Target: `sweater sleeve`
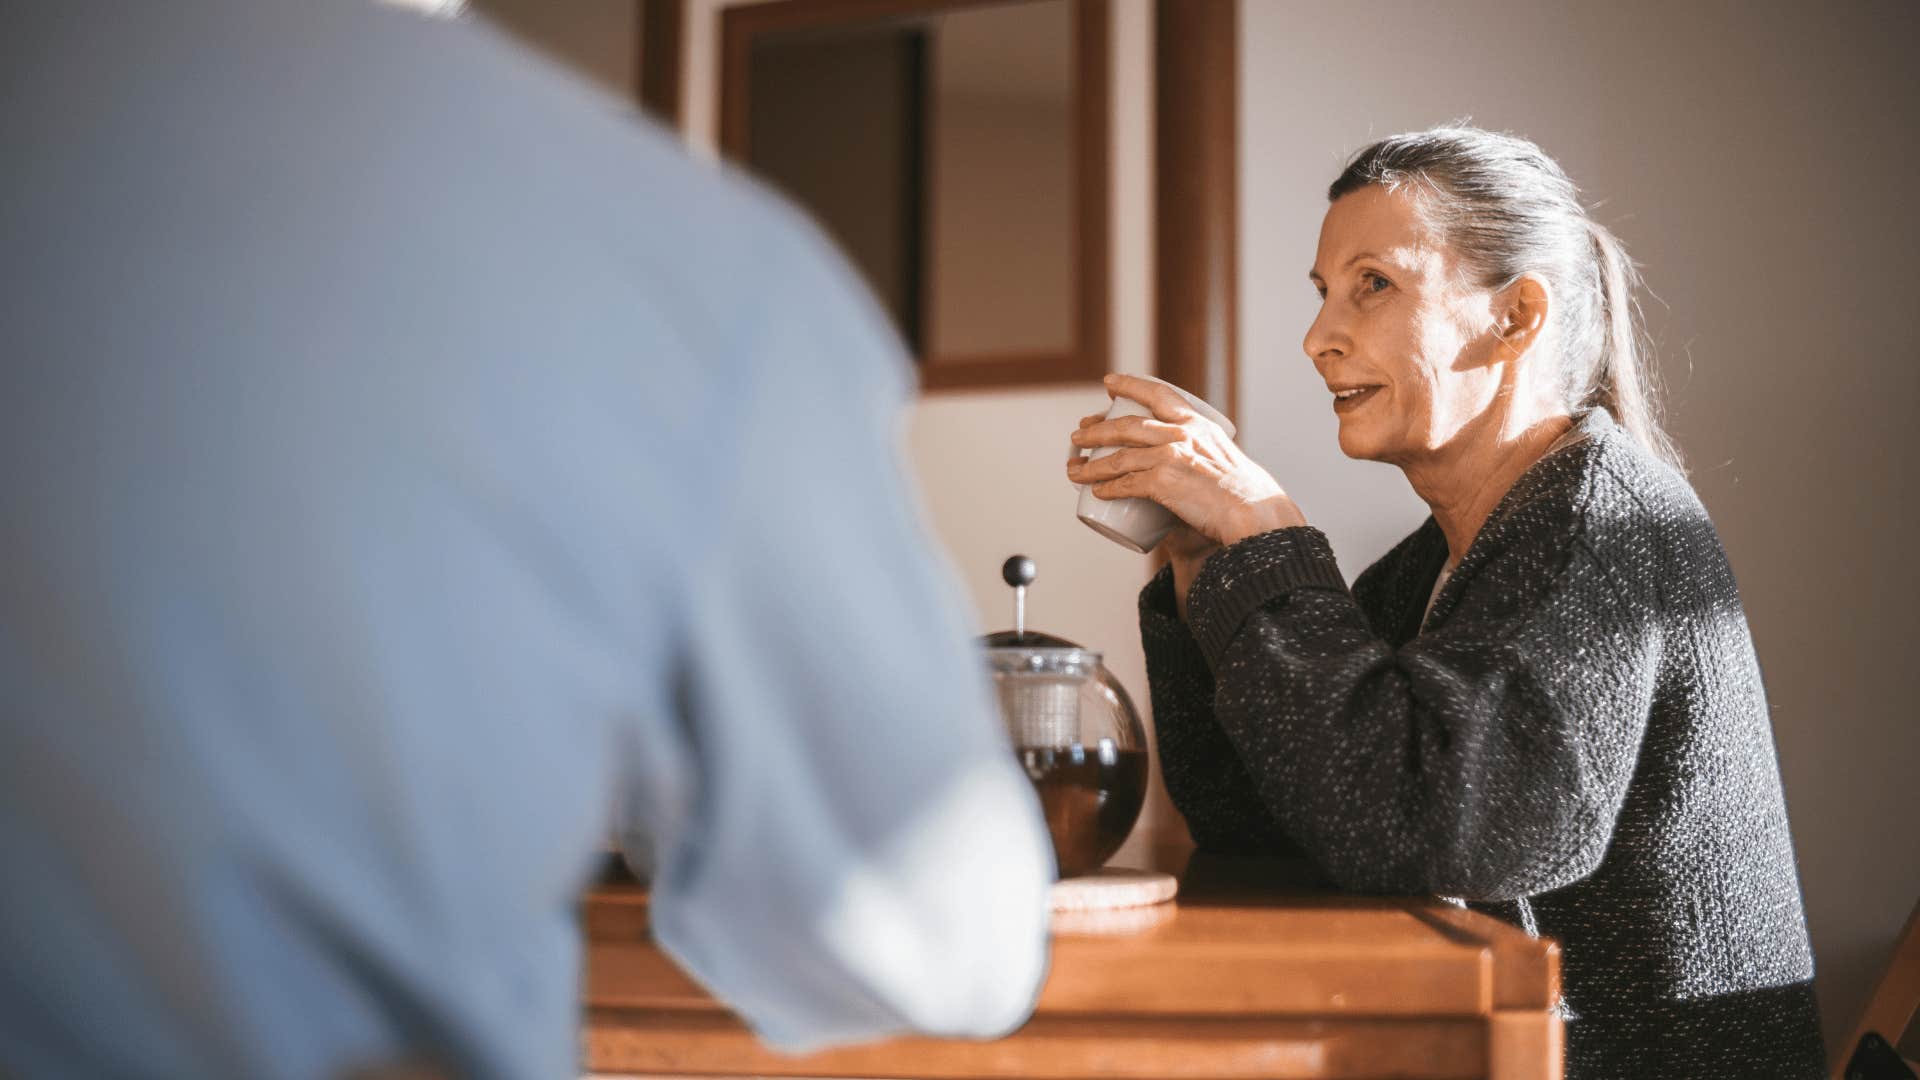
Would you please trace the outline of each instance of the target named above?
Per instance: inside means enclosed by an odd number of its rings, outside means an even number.
[[[1462,579],[1456,600],[1437,625],[1397,649],[1377,634],[1340,578],[1324,534],[1306,527],[1269,532],[1234,545],[1207,561],[1188,596],[1193,638],[1215,677],[1214,715],[1272,818],[1341,886],[1365,891],[1435,893],[1479,900],[1512,899],[1568,885],[1598,868],[1631,778],[1652,700],[1662,641],[1649,589],[1612,573],[1579,530],[1534,530],[1513,537]]]
[[[1139,608],[1155,735],[1162,775],[1174,805],[1184,817],[1195,844],[1203,850],[1234,854],[1297,855],[1300,850],[1276,826],[1243,762],[1214,717],[1215,679],[1197,642],[1176,613],[1171,570],[1164,567],[1140,593]]]

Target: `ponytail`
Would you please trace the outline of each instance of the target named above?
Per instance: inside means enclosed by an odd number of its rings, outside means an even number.
[[[1605,227],[1590,220],[1586,222],[1594,251],[1603,334],[1587,404],[1605,408],[1628,433],[1647,450],[1677,469],[1685,470],[1679,453],[1660,423],[1658,398],[1651,385],[1635,292],[1641,285],[1641,275],[1619,239]]]

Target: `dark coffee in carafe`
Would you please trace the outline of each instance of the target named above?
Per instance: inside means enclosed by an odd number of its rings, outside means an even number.
[[[1102,866],[1121,846],[1138,815],[1147,790],[1148,757],[1144,749],[1120,749],[1105,739],[1097,746],[1020,747],[1020,758],[1039,795],[1056,856],[1059,873],[1062,878],[1088,873]]]

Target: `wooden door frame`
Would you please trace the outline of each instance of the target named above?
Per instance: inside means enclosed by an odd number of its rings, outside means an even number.
[[[1155,0],[1155,46],[1154,374],[1194,392],[1237,421],[1238,269],[1238,0]]]

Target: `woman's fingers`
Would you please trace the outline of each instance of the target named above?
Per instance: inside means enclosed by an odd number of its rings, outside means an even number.
[[[1102,471],[1090,477],[1081,471],[1083,466],[1093,464],[1088,457],[1090,451],[1103,448],[1156,448],[1185,439],[1188,433],[1180,425],[1155,418],[1130,415],[1110,419],[1104,414],[1092,414],[1081,419],[1079,426],[1071,435],[1067,465],[1069,479],[1080,485],[1113,474]],[[1130,460],[1122,457],[1124,450],[1101,459],[1102,463]],[[1136,379],[1131,381],[1164,390],[1159,384]]]
[[[1152,497],[1153,489],[1152,473],[1144,471],[1128,473],[1110,480],[1092,484],[1089,489],[1097,497],[1105,500]]]
[[[1098,483],[1139,471],[1153,469],[1167,460],[1167,451],[1162,447],[1137,447],[1119,450],[1105,457],[1075,463],[1070,469],[1070,477],[1078,483]]]
[[[1082,448],[1095,448],[1111,446],[1157,446],[1180,440],[1186,436],[1181,426],[1146,417],[1125,416],[1079,428],[1071,437],[1072,444]]]
[[[1085,456],[1088,448],[1082,446],[1070,436],[1070,445],[1067,457],[1067,462],[1070,466]],[[1084,417],[1079,420],[1076,431],[1084,430],[1105,420],[1105,413],[1095,413]]]
[[[1105,377],[1104,384],[1110,395],[1129,398],[1147,407],[1158,420],[1170,423],[1180,423],[1193,418],[1196,414],[1180,394],[1165,383],[1129,375],[1115,373]]]

